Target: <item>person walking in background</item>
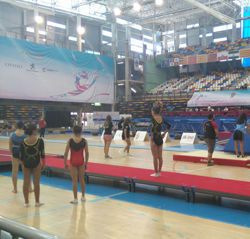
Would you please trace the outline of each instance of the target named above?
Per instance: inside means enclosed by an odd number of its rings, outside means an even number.
[[[4,123],[4,124],[2,128],[2,129],[6,130],[6,135],[9,135],[9,125],[7,120],[5,118]]]
[[[163,139],[171,127],[171,125],[162,118],[160,114],[161,109],[162,105],[158,102],[154,104],[154,105],[151,112],[153,117],[151,119],[151,151],[153,156],[153,160],[155,173],[150,175],[150,176],[155,177],[160,177],[161,175],[161,171],[163,163],[162,152]],[[167,125],[167,130],[162,134],[161,134],[163,123]]]
[[[218,138],[219,141],[219,133],[217,124],[214,121],[215,117],[214,114],[209,114],[208,117],[208,121],[205,122],[203,126],[204,134],[204,139],[207,145],[208,149],[208,155],[207,160],[208,158],[207,166],[214,166],[214,164],[212,162],[212,156],[215,148],[215,144],[216,134]]]
[[[74,199],[69,202],[73,204],[78,204],[77,190],[78,192],[77,182],[78,184],[78,177],[81,187],[82,194],[81,199],[81,201],[86,201],[85,196],[85,184],[84,177],[85,171],[87,168],[88,161],[89,157],[88,145],[87,140],[84,139],[81,135],[82,131],[82,127],[78,126],[74,126],[73,129],[74,136],[68,140],[65,151],[64,156],[64,166],[67,171],[68,167],[67,160],[69,150],[71,151],[70,162],[70,172],[72,180],[72,184]],[[85,154],[85,159],[84,156],[84,152]]]
[[[124,117],[122,117],[119,122],[118,125],[118,130],[121,130],[122,129],[122,125],[124,121]]]
[[[37,129],[35,125],[30,124],[24,127],[25,133],[28,137],[21,142],[20,149],[20,159],[22,163],[23,169],[23,175],[24,179],[23,184],[23,191],[25,202],[24,207],[30,207],[29,200],[29,186],[31,175],[33,173],[33,179],[35,198],[36,203],[35,204],[36,207],[43,205],[44,203],[40,201],[40,181],[41,171],[45,171],[45,160],[44,143],[43,139],[37,137]],[[43,160],[41,165],[40,158]]]
[[[236,129],[235,129],[233,138],[235,143],[235,150],[237,157],[240,157],[238,147],[238,142],[240,142],[240,149],[242,158],[246,157],[244,154],[244,132],[245,134],[247,129],[249,135],[250,137],[250,124],[248,119],[246,113],[242,113],[238,119],[236,123]]]
[[[104,140],[104,149],[105,159],[111,159],[111,157],[109,155],[109,150],[112,139],[112,132],[114,129],[113,122],[112,124],[112,119],[110,115],[107,115],[104,125],[104,131],[105,129],[103,138]]]
[[[9,135],[9,149],[12,155],[12,159],[11,157],[12,163],[12,176],[13,188],[15,188],[11,191],[14,193],[17,193],[18,192],[17,187],[17,183],[20,160],[19,157],[20,145],[22,141],[23,140],[28,137],[27,136],[24,132],[23,128],[24,124],[23,121],[18,121],[16,125],[17,125],[17,130]],[[31,186],[31,179],[30,177],[29,188],[29,192],[33,192],[33,190]]]
[[[130,137],[130,125],[132,122],[130,118],[126,118],[123,124],[123,128],[122,139],[125,140],[125,141],[127,145],[124,150],[123,153],[124,151],[124,156],[131,156],[131,154],[129,152],[131,144]]]
[[[44,137],[45,132],[46,122],[45,123],[44,118],[41,118],[40,122],[39,120],[40,128],[40,138]]]

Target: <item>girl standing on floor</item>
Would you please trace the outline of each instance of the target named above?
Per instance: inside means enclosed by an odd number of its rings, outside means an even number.
[[[151,111],[153,117],[151,119],[151,151],[153,156],[153,160],[155,173],[150,175],[150,176],[155,177],[160,177],[161,175],[161,171],[163,162],[162,155],[162,151],[163,139],[171,127],[171,125],[161,117],[160,113],[162,105],[160,102],[156,102],[153,106],[152,110]],[[161,134],[163,123],[167,125],[167,127],[166,131],[162,134]]]
[[[123,124],[123,128],[122,139],[125,140],[125,141],[127,145],[124,150],[123,153],[124,151],[124,156],[131,156],[131,154],[129,152],[131,144],[130,137],[130,125],[132,122],[130,118],[126,118]],[[127,154],[126,152],[127,150]]]
[[[41,171],[45,171],[45,161],[44,142],[42,139],[37,137],[37,128],[34,124],[30,124],[24,127],[25,133],[28,137],[21,142],[20,149],[20,159],[22,163],[23,169],[23,175],[24,179],[23,184],[23,192],[25,200],[25,207],[30,207],[29,200],[29,186],[30,182],[31,174],[33,174],[33,179],[35,199],[36,203],[35,204],[36,207],[43,205],[44,203],[39,201],[40,195],[40,181]],[[42,165],[41,162],[40,157],[42,160]]]
[[[235,129],[233,138],[235,143],[235,150],[237,157],[240,157],[238,147],[238,142],[240,142],[240,149],[242,158],[246,157],[244,154],[244,134],[246,133],[246,129],[248,129],[247,130],[250,137],[250,124],[248,119],[246,113],[242,113],[238,119],[236,123],[236,129]],[[245,130],[245,126],[246,128]]]
[[[106,120],[104,124],[104,131],[105,129],[103,138],[104,140],[104,149],[105,159],[111,159],[111,157],[109,155],[109,150],[112,139],[112,131],[114,130],[114,126],[112,122],[112,119],[110,115],[107,115]]]
[[[85,184],[84,177],[85,171],[87,168],[88,161],[89,157],[88,145],[87,140],[84,139],[81,135],[82,131],[82,127],[75,125],[73,129],[74,136],[68,140],[65,151],[64,156],[64,166],[67,171],[68,167],[67,161],[69,149],[70,149],[71,154],[70,159],[70,172],[72,180],[72,184],[74,199],[69,202],[73,204],[76,204],[78,203],[77,193],[78,189],[77,185],[78,181],[78,176],[82,192],[81,201],[86,201],[85,196]],[[85,159],[84,156],[84,152],[85,154]]]
[[[14,189],[12,191],[13,193],[17,193],[17,181],[19,168],[20,158],[19,160],[20,147],[22,140],[23,140],[28,137],[27,136],[24,132],[23,128],[24,124],[23,121],[18,121],[16,125],[17,125],[17,130],[14,132],[10,134],[9,141],[9,149],[12,155],[12,180]],[[33,190],[31,186],[31,180],[30,178],[29,188],[29,192],[33,192]]]

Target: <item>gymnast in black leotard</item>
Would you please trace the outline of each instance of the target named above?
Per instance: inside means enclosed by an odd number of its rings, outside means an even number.
[[[162,105],[158,102],[156,102],[153,107],[152,110],[151,127],[151,151],[153,156],[153,160],[155,173],[149,176],[158,177],[162,176],[161,175],[161,171],[163,162],[162,155],[162,151],[163,139],[171,127],[171,125],[160,116],[160,112]],[[166,131],[162,134],[161,134],[163,123],[167,125],[167,127]]]
[[[151,120],[151,131],[153,134],[153,139],[154,143],[158,146],[163,144],[162,131],[163,122],[166,126],[167,124],[167,129],[168,131],[171,127],[171,125],[166,121],[162,118],[161,117],[161,122],[158,122],[155,117],[152,117]]]
[[[40,194],[40,181],[41,171],[45,171],[45,163],[44,142],[42,139],[37,137],[37,129],[35,125],[31,124],[25,126],[25,133],[28,137],[21,142],[20,149],[20,159],[22,163],[24,181],[23,182],[23,192],[25,200],[25,207],[30,207],[28,194],[29,192],[29,186],[31,174],[33,174],[33,179],[35,198],[36,202],[35,207],[41,206],[45,203],[39,202]],[[41,162],[40,157],[42,160],[42,165]]]

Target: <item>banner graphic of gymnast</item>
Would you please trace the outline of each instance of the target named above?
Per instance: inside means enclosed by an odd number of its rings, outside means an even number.
[[[91,103],[96,102],[112,104],[114,100],[114,62],[113,58],[99,55],[94,55],[75,51],[32,43],[4,37],[0,37],[0,69],[1,73],[0,78],[0,90],[1,98],[36,100],[72,102]]]
[[[249,105],[250,103],[250,91],[249,89],[247,90],[234,90],[236,91],[226,90],[218,92],[205,92],[207,91],[202,92],[198,92],[194,93],[191,99],[187,102],[187,106],[190,107],[207,107],[208,105],[213,106],[240,106]]]

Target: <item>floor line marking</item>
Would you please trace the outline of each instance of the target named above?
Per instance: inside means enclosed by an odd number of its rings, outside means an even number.
[[[175,234],[182,238],[183,238],[186,237],[181,234],[179,233]]]
[[[101,198],[88,201],[77,204],[72,204],[65,206],[64,206],[57,208],[52,209],[45,211],[32,214],[23,216],[22,217],[18,217],[11,220],[18,220],[24,218],[30,217],[33,216],[40,215],[54,211],[56,211],[67,208],[72,207],[79,205],[81,205],[85,203],[90,203],[102,201],[110,198],[111,197],[117,196],[119,195],[128,193],[128,191],[124,192],[122,192],[106,196],[102,197]]]
[[[184,172],[187,173],[201,170],[206,169],[212,168],[210,167],[205,167],[203,168],[196,169],[192,170],[188,170]]]
[[[17,196],[13,198],[8,199],[0,201],[0,203],[8,202],[9,201],[22,197],[24,195],[21,195]]]

